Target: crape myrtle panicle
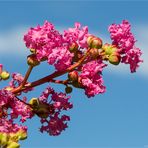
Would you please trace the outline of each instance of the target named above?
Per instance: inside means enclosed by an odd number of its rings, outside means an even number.
[[[131,31],[131,25],[126,19],[120,24],[113,24],[109,26],[108,30],[113,43],[104,43],[101,38],[89,33],[87,25],[83,27],[80,23],[75,23],[74,27],[64,31],[63,34],[56,30],[53,24],[47,21],[42,26],[38,25],[37,27],[31,28],[28,31],[24,36],[24,41],[27,47],[30,51],[30,55],[27,56],[28,69],[25,75],[23,76],[19,73],[14,73],[10,74],[6,71],[4,66],[0,63],[0,81],[8,80],[11,77],[8,85],[0,89],[0,147],[5,148],[19,148],[20,146],[19,141],[27,138],[27,126],[23,125],[27,120],[37,116],[40,120],[41,123],[40,132],[45,132],[52,136],[60,135],[68,126],[68,121],[70,121],[70,116],[65,115],[66,111],[73,108],[73,104],[71,103],[69,94],[72,93],[73,89],[75,88],[84,90],[85,93],[88,98],[94,97],[95,95],[104,93],[106,90],[103,79],[103,69],[110,64],[117,65],[121,63],[128,64],[130,65],[130,70],[132,73],[136,71],[142,61],[141,58],[142,51],[135,46],[136,40]],[[46,61],[49,66],[53,66],[55,70],[53,73],[29,83],[29,77],[32,71],[36,66],[40,66],[41,63]],[[49,84],[40,96],[34,96],[34,98],[28,98],[22,94],[34,91],[37,86],[44,84],[45,83]],[[57,92],[50,84],[52,83],[61,84],[65,87],[65,92]],[[67,75],[65,79],[58,79],[59,76],[65,75],[66,73]]]

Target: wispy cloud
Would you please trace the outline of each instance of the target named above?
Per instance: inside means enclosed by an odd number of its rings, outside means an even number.
[[[26,48],[24,43],[23,42],[23,36],[27,29],[25,28],[27,27],[17,27],[10,30],[2,31],[0,31],[0,57],[5,56],[17,55],[20,56],[26,55]]]
[[[23,41],[23,37],[28,28],[29,27],[17,27],[15,28],[10,30],[4,31],[0,31],[0,58],[3,56],[10,56],[12,55],[25,56],[28,54],[27,50]],[[143,52],[142,59],[145,61],[141,65],[137,72],[137,74],[148,78],[148,24],[143,24],[145,25],[137,25],[137,27],[135,27],[133,31],[138,42],[136,44],[142,51]],[[129,69],[129,65],[121,64],[117,66],[111,65],[111,64],[107,67],[106,71],[109,72],[116,74],[124,75],[129,74],[130,70]],[[104,42],[110,42],[110,37],[103,34],[100,36],[103,38]],[[57,28],[61,30],[62,33],[64,29],[68,27],[59,27]],[[94,30],[94,35],[96,31]]]

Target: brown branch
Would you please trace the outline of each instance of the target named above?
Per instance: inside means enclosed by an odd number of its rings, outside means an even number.
[[[29,67],[26,73],[23,81],[21,85],[20,84],[21,88],[24,86],[28,79],[33,68],[33,66],[29,66]]]
[[[24,86],[26,87],[20,89],[19,87],[12,90],[12,94],[13,93],[15,94],[27,89],[41,85],[45,83],[50,82],[51,79],[52,81],[52,79],[62,75],[73,70],[77,67],[81,65],[81,63],[82,65],[84,61],[89,54],[90,50],[91,49],[88,49],[85,55],[76,63],[72,65],[64,71],[60,71],[59,73],[59,71],[55,71],[55,72],[49,75],[42,78],[31,83],[29,84],[31,85]]]

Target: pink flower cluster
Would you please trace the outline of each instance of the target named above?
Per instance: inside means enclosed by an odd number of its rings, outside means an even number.
[[[110,25],[108,29],[110,33],[110,36],[113,41],[113,44],[117,46],[117,48],[119,48],[120,53],[123,54],[122,61],[122,62],[126,64],[130,64],[130,68],[131,72],[135,72],[138,67],[139,67],[139,63],[143,61],[140,58],[141,54],[142,54],[140,49],[134,46],[136,41],[132,33],[131,32],[131,26],[127,20],[122,20],[124,21],[120,24],[114,24]]]
[[[25,126],[20,125],[15,123],[14,119],[21,117],[20,121],[23,122],[27,121],[25,120],[32,117],[33,115],[31,108],[16,98],[11,92],[4,89],[1,89],[0,92],[0,139],[0,146],[8,144],[14,143],[14,144],[19,146],[19,144],[17,144],[18,141],[27,138],[27,127]],[[24,101],[26,101],[25,99]]]
[[[84,87],[85,89],[85,93],[88,97],[92,97],[96,95],[96,94],[103,93],[105,92],[105,88],[107,88],[103,85],[102,72],[103,69],[106,65],[101,61],[103,60],[93,60],[95,61],[87,62],[89,63],[83,65],[81,74],[80,75],[80,81]]]
[[[80,48],[88,48],[88,45],[86,41],[87,41],[87,37],[89,36],[88,29],[88,28],[89,27],[85,26],[81,28],[81,24],[79,23],[75,23],[75,28],[69,28],[69,29],[64,31],[64,33],[63,38],[66,43],[70,46],[72,43],[76,43],[78,44]]]
[[[49,135],[53,135],[54,136],[58,135],[64,130],[68,127],[66,121],[69,121],[70,119],[70,117],[66,115],[60,115],[61,111],[64,110],[68,110],[72,108],[73,107],[72,103],[69,102],[70,97],[67,97],[66,94],[62,93],[63,92],[59,93],[55,92],[51,87],[47,87],[40,97],[39,96],[39,101],[45,103],[49,105],[51,111],[49,115],[49,118],[41,118],[41,121],[42,125],[40,129],[41,133],[42,132],[46,131],[45,132],[49,133]],[[51,99],[52,100],[48,101],[48,98],[51,94]]]
[[[7,133],[7,134],[12,133],[10,134],[15,133],[16,133],[21,130],[24,130],[22,131],[27,132],[27,127],[25,126],[20,125],[20,126],[17,124],[13,123],[13,120],[9,119],[6,119],[0,118],[0,132]]]
[[[74,43],[77,43],[80,47],[81,48],[85,48],[88,46],[86,40],[87,40],[88,32],[88,27],[85,27],[87,26],[81,28],[81,26],[79,23],[75,23],[75,28],[70,28],[67,30],[65,30],[63,35],[61,34],[56,30],[54,28],[53,24],[50,23],[46,21],[45,22],[43,26],[38,26],[34,28],[31,28],[28,32],[24,37],[24,40],[27,47],[31,49],[35,49],[37,57],[38,60],[47,59],[48,63],[55,66],[55,68],[59,71],[65,70],[67,68],[71,65],[74,54],[69,51],[69,47]]]
[[[1,109],[0,111],[1,117],[5,117],[6,115],[6,118],[9,113],[10,117],[12,120],[18,118],[19,116],[21,117],[20,121],[23,122],[27,120],[25,119],[31,118],[33,115],[31,108],[29,107],[25,104],[16,98],[11,92],[4,89],[0,90],[0,109]],[[23,101],[26,102],[26,98],[24,97]]]

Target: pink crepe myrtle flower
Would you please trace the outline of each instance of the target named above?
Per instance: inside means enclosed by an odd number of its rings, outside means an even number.
[[[64,41],[70,45],[73,43],[78,43],[78,45],[82,48],[86,48],[88,47],[87,42],[87,38],[89,35],[88,31],[88,27],[86,26],[85,26],[81,28],[81,24],[77,22],[76,24],[75,22],[75,27],[73,28],[69,28],[69,29],[64,31],[64,33],[63,37]]]
[[[22,102],[18,100],[15,96],[16,95],[14,95],[9,91],[3,89],[1,90],[0,91],[0,108],[2,108],[2,112],[4,108],[6,111],[6,112],[10,111],[10,115],[11,119],[19,118],[18,117],[19,115],[21,118],[21,120],[19,121],[23,122],[27,120],[25,119],[31,118],[33,115],[31,108]],[[25,96],[23,100],[25,103],[27,100],[27,99]],[[3,112],[2,115],[3,117]]]
[[[40,59],[46,57],[52,52],[51,50],[57,47],[61,46],[62,41],[62,37],[58,31],[54,29],[54,25],[48,22],[48,21],[44,21],[46,22],[42,25],[44,26],[39,26],[38,24],[38,26],[34,28],[30,28],[30,29],[26,35],[24,36],[24,40],[27,47],[31,49],[35,49],[36,50],[38,59]]]
[[[41,101],[48,103],[48,99],[49,95],[51,97],[50,100],[50,104],[53,104],[54,108],[54,110],[59,110],[57,111],[63,110],[67,110],[72,108],[73,107],[72,103],[69,102],[70,96],[66,96],[66,94],[61,92],[59,93],[55,92],[50,86],[48,86],[39,98],[40,101],[43,102]]]
[[[62,131],[66,129],[68,126],[67,127],[67,122],[65,122],[70,120],[70,117],[65,115],[63,115],[60,117],[59,118],[59,113],[57,112],[54,116],[50,116],[50,117],[49,121],[48,119],[43,119],[42,117],[41,121],[42,125],[40,129],[41,132],[43,132],[41,133],[46,132],[50,135],[55,136],[60,135]]]
[[[132,49],[127,52],[126,51],[126,55],[122,57],[122,62],[128,64],[130,64],[130,69],[132,73],[135,72],[137,71],[135,70],[139,67],[139,63],[143,62],[140,58],[140,57],[142,54],[141,50],[138,48],[136,48],[135,45]]]
[[[28,119],[32,118],[34,114],[33,113],[31,108],[27,105],[20,101],[15,99],[15,100],[10,102],[11,109],[10,114],[12,119],[18,118],[20,116],[21,117],[20,121],[23,122],[24,122]],[[25,98],[24,96],[23,101],[26,102],[27,100],[26,96]]]
[[[48,59],[48,63],[52,65],[53,63],[55,67],[58,71],[66,70],[65,69],[67,68],[71,65],[72,59],[74,55],[73,54],[72,52],[71,54],[67,47],[59,47],[55,49],[54,49],[52,53],[50,55],[49,53]]]
[[[106,65],[100,60],[93,60],[95,61],[88,62],[88,63],[83,65],[82,69],[82,73],[80,75],[80,81],[83,86],[84,86],[85,90],[85,94],[89,97],[93,97],[97,94],[102,93],[104,93],[106,88],[103,84],[102,74],[101,76],[101,74],[103,69]]]
[[[52,95],[52,99],[54,102],[54,104],[53,104],[55,108],[55,109],[62,110],[60,109],[64,110],[67,110],[72,108],[73,107],[72,103],[68,102],[70,98],[70,96],[68,97],[67,98],[66,94],[61,92],[62,93],[55,93]]]
[[[0,118],[0,132],[9,133],[15,133],[22,129],[23,130],[27,132],[27,127],[25,126],[20,125],[13,123],[13,120],[4,118]]]
[[[63,41],[62,35],[56,30],[54,28],[53,24],[52,24],[47,21],[46,20],[43,26],[38,26],[34,28],[31,28],[28,32],[24,37],[24,40],[28,48],[32,48],[36,50],[37,59],[40,61],[41,60],[45,57],[50,65],[54,65],[57,70],[60,71],[65,69],[70,65],[72,60],[73,54],[69,52],[68,47]]]
[[[5,90],[6,89],[1,89],[0,92],[0,107],[7,106],[8,103],[13,100],[15,96],[9,91]]]
[[[66,94],[61,92],[59,93],[55,92],[49,85],[44,91],[39,98],[39,101],[48,104],[49,108],[51,108],[51,112],[48,117],[49,118],[41,118],[41,123],[42,125],[40,129],[41,132],[46,132],[50,134],[48,135],[56,136],[60,134],[64,130],[68,127],[66,122],[70,120],[70,117],[65,115],[60,116],[61,111],[66,110],[68,110],[72,108],[73,107],[72,103],[69,102],[70,97],[68,96],[66,96]]]
[[[126,20],[122,20],[124,21],[120,24],[114,24],[110,25],[108,29],[110,33],[110,36],[113,41],[113,43],[111,44],[116,45],[116,46],[119,50],[120,53],[124,55],[123,56],[121,60],[121,62],[125,63],[130,65],[130,68],[131,72],[136,72],[136,70],[139,66],[139,62],[140,63],[143,61],[140,58],[141,54],[142,54],[140,49],[134,46],[136,41],[134,37],[134,36],[131,31],[131,27],[130,23]]]

